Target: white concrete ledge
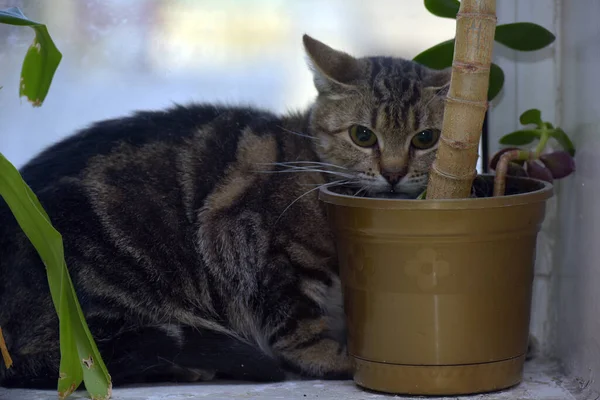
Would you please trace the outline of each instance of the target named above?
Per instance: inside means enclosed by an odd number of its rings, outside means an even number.
[[[220,400],[241,399],[282,399],[299,400],[316,399],[363,400],[392,398],[411,399],[411,397],[392,396],[374,393],[362,390],[349,381],[291,381],[282,383],[266,384],[215,382],[196,384],[150,385],[118,388],[113,391],[113,400],[179,400],[202,399]],[[533,361],[526,364],[524,380],[520,385],[506,391],[476,396],[447,397],[442,400],[482,399],[495,400],[576,400],[562,384],[562,379],[555,364],[547,362]],[[0,400],[42,400],[57,399],[57,392],[0,388]],[[73,400],[89,398],[85,391],[79,391],[71,397]],[[438,398],[426,398],[432,400]]]

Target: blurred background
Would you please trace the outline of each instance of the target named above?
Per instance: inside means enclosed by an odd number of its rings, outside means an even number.
[[[306,107],[316,95],[304,55],[301,38],[304,32],[334,47],[357,56],[382,54],[410,58],[429,47],[454,36],[455,21],[436,17],[428,13],[421,1],[393,0],[110,0],[0,0],[0,8],[19,7],[27,17],[46,24],[63,57],[45,102],[41,108],[34,108],[23,98],[18,98],[18,85],[22,60],[34,36],[31,28],[0,26],[0,117],[0,151],[18,167],[46,146],[96,120],[123,115],[138,109],[152,109],[193,101],[211,101],[252,104],[279,112]]]

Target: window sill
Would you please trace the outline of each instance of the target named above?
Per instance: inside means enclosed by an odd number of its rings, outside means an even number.
[[[198,398],[220,399],[224,400],[240,398],[247,399],[344,399],[348,400],[398,398],[409,399],[413,397],[391,396],[369,392],[359,389],[350,381],[291,381],[282,383],[266,384],[258,384],[217,382],[197,384],[146,385],[142,386],[118,388],[113,391],[113,400],[156,400],[161,399],[178,400]],[[451,397],[451,399],[522,400],[542,399],[547,400],[575,400],[574,396],[569,392],[561,382],[563,381],[556,364],[549,362],[533,361],[526,363],[524,379],[520,385],[505,391],[475,396]],[[23,400],[43,400],[56,398],[56,392],[50,391],[11,389],[0,388],[0,399]],[[89,398],[85,392],[79,391],[70,398],[77,399]],[[433,400],[437,398],[427,398]]]

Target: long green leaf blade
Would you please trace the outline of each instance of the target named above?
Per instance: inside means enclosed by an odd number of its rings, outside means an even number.
[[[73,323],[70,313],[67,290],[60,290],[60,301],[58,309],[59,319],[60,344],[61,356],[59,371],[58,388],[59,399],[65,399],[77,389],[83,380],[83,371],[79,364],[79,359]],[[60,284],[62,288],[65,283],[65,274],[63,269],[60,275]]]
[[[451,67],[454,53],[454,38],[440,43],[422,52],[413,58],[414,61],[430,68],[439,70]]]
[[[25,56],[21,71],[21,79],[19,87],[19,94],[21,97],[25,96],[35,107],[40,106],[46,98],[48,92],[56,70],[62,58],[62,55],[54,43],[48,32],[46,25],[30,20],[17,8],[12,7],[4,10],[0,10],[0,23],[21,26],[29,26],[35,31],[35,37]]]
[[[6,9],[0,10],[0,23],[11,25],[20,26],[30,26],[33,24],[40,24],[36,22],[29,19],[23,14],[19,8],[15,7],[11,7]]]
[[[69,274],[65,271],[65,278],[68,283],[65,289],[71,293],[67,297],[69,304],[69,313],[71,321],[81,321],[73,324],[79,358],[79,362],[80,370],[83,371],[83,379],[86,389],[92,396],[92,400],[108,400],[112,394],[112,385],[111,378],[89,329],[87,325],[79,303],[77,299],[75,290]],[[67,271],[65,264],[64,270]]]
[[[112,389],[110,377],[86,323],[64,260],[64,251],[61,235],[55,230],[37,197],[24,181],[16,168],[0,153],[0,193],[11,210],[21,228],[33,245],[46,266],[51,296],[59,318],[61,360],[58,386],[60,395],[67,396],[78,387],[83,376],[86,388],[94,399],[110,399]],[[92,362],[90,366],[90,355]]]
[[[439,17],[455,19],[460,7],[460,2],[457,0],[424,0],[425,8],[431,13]]]
[[[528,22],[518,22],[514,23],[497,25],[495,32],[495,40],[514,50],[525,51],[532,51],[541,49],[551,44],[555,40],[555,36],[551,32],[539,25]]]

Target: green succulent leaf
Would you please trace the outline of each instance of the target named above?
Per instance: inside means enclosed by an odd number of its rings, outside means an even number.
[[[528,22],[518,22],[514,23],[497,25],[495,32],[495,40],[500,43],[512,49],[522,51],[532,51],[541,49],[549,45],[554,42],[555,37],[550,31],[539,25]]]
[[[439,17],[455,19],[460,7],[460,2],[457,0],[424,0],[425,8],[431,13]]]
[[[488,92],[488,101],[492,100],[498,95],[502,88],[505,80],[504,73],[502,69],[496,64],[492,63],[490,67],[490,74]]]
[[[25,56],[22,67],[21,74],[21,79],[19,87],[19,94],[22,98],[24,95],[33,106],[38,107],[42,104],[46,97],[56,70],[61,60],[62,55],[55,45],[48,32],[46,25],[30,20],[17,7],[13,7],[4,10],[0,10],[0,23],[19,26],[29,26],[35,31],[35,37]]]
[[[537,109],[529,109],[522,113],[519,119],[519,120],[522,125],[534,124],[538,127],[540,128],[543,126],[543,122],[541,118],[541,111]]]
[[[541,134],[538,130],[518,130],[503,136],[499,141],[502,145],[519,146],[529,144],[535,140],[540,138]]]
[[[556,128],[549,131],[550,136],[554,138],[563,148],[566,151],[573,157],[575,156],[575,149],[574,145],[566,133],[560,128]]]
[[[440,43],[420,53],[412,59],[416,62],[433,69],[440,70],[451,67],[454,54],[454,38]]]

